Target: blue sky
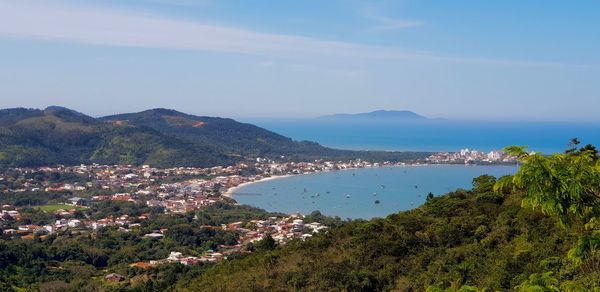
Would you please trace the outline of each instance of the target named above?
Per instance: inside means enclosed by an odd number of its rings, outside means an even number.
[[[456,119],[499,119],[599,121],[597,110],[600,106],[600,1],[318,1],[222,1],[210,0],[0,1],[0,107],[44,107],[50,105],[63,105],[94,115],[136,111],[158,107],[172,108],[194,114],[243,118],[262,117],[309,117],[332,113],[368,111],[378,109],[408,109],[427,116]]]

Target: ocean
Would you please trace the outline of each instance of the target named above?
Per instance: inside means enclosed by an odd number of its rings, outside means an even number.
[[[264,120],[247,121],[296,140],[303,140],[314,141],[326,146],[343,149],[366,150],[432,151],[456,151],[466,148],[482,151],[499,150],[511,145],[528,145],[532,151],[547,153],[560,152],[565,150],[570,139],[577,136],[584,144],[590,143],[600,146],[600,124],[596,123],[525,122],[474,121],[462,121],[428,120],[420,122],[392,122],[362,123],[333,122],[316,119],[298,120]]]
[[[453,191],[459,188],[470,189],[472,185],[472,179],[483,174],[489,174],[498,177],[514,173],[518,166],[477,166],[455,165],[428,165],[426,166],[410,166],[371,168],[326,172],[286,177],[249,184],[238,188],[234,193],[233,198],[242,204],[246,204],[272,211],[288,213],[298,212],[305,214],[317,210],[326,215],[355,219],[359,218],[366,219],[385,216],[396,212],[415,208],[424,203],[429,192],[437,196]]]
[[[238,202],[255,206],[271,211],[311,213],[315,209],[327,215],[345,218],[369,218],[386,216],[392,213],[417,207],[425,201],[425,196],[430,192],[441,195],[459,188],[469,189],[473,178],[483,174],[500,176],[516,172],[516,166],[472,166],[455,165],[451,166],[435,166],[380,168],[313,174],[279,179],[248,185],[239,189],[234,197]],[[468,121],[430,120],[415,122],[340,122],[315,119],[305,120],[263,120],[246,121],[294,139],[314,141],[326,146],[343,149],[366,150],[429,151],[456,151],[466,148],[482,151],[499,150],[511,145],[528,145],[530,150],[545,153],[563,152],[572,138],[577,137],[584,143],[600,145],[600,125],[592,123],[528,122]]]

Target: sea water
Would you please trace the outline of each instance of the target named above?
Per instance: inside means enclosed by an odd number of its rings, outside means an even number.
[[[504,166],[428,165],[426,166],[408,166],[369,168],[327,172],[287,177],[259,182],[238,188],[232,197],[240,203],[246,204],[272,211],[288,213],[298,212],[305,214],[317,210],[326,215],[354,219],[358,218],[367,219],[384,216],[401,211],[415,208],[425,202],[427,196],[430,192],[437,196],[453,191],[459,188],[471,189],[473,178],[485,174],[492,175],[498,177],[516,172],[518,166]]]
[[[315,119],[305,120],[253,120],[255,124],[296,140],[303,140],[314,141],[326,146],[345,149],[366,150],[432,151],[457,151],[466,148],[482,151],[500,150],[507,146],[516,145],[528,145],[532,151],[547,153],[560,152],[565,150],[571,138],[578,137],[584,145],[590,143],[600,146],[600,124],[596,123],[550,122],[455,121],[431,120],[412,122],[332,122]]]

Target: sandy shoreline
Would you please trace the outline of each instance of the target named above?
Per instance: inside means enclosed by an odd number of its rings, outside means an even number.
[[[258,180],[246,182],[241,184],[234,187],[229,188],[226,192],[221,195],[229,198],[233,198],[233,196],[237,190],[245,186],[250,185],[256,183],[272,180],[276,179],[289,177],[293,176],[302,175],[300,174],[290,174],[286,175],[279,175],[267,177]]]

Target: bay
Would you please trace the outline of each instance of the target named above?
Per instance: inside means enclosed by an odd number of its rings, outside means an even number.
[[[415,208],[424,203],[429,192],[437,196],[453,191],[459,188],[470,189],[474,178],[480,175],[487,174],[498,177],[516,172],[518,166],[506,166],[494,165],[490,166],[470,165],[427,165],[425,166],[411,166],[368,168],[326,172],[286,177],[258,182],[240,187],[233,194],[233,198],[242,204],[246,204],[272,211],[288,213],[298,212],[305,214],[317,210],[326,215],[355,219],[359,218],[366,219],[381,217],[401,211]]]

